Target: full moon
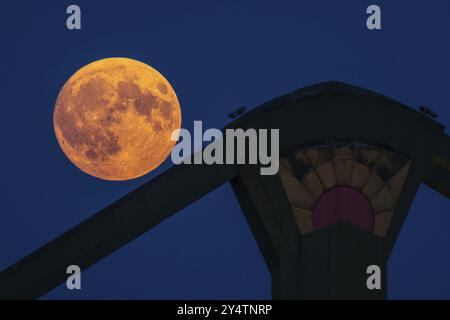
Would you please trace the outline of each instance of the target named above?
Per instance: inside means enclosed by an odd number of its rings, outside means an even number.
[[[181,127],[181,111],[177,97],[171,85],[157,70],[139,61],[126,58],[107,58],[90,63],[79,70],[68,79],[58,95],[53,114],[54,130],[59,144],[65,154],[76,167],[93,176],[107,180],[128,180],[142,176],[158,167],[168,156],[175,143],[171,138],[172,132]]]

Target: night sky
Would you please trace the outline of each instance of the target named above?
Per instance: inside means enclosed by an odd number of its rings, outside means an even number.
[[[122,182],[103,181],[83,173],[66,158],[57,143],[53,130],[53,107],[59,91],[66,80],[79,68],[95,60],[107,57],[129,57],[145,62],[160,71],[170,81],[178,96],[183,114],[182,127],[192,129],[194,120],[203,120],[204,128],[222,128],[229,120],[226,115],[243,104],[252,108],[270,99],[311,84],[331,80],[343,81],[370,89],[398,100],[414,108],[425,104],[440,114],[437,121],[450,126],[450,101],[448,97],[450,68],[449,18],[450,2],[445,0],[425,1],[306,0],[288,1],[128,1],[10,1],[2,3],[0,29],[2,41],[1,54],[1,153],[0,270],[6,267],[150,179],[171,165],[170,158],[157,170],[137,180]],[[177,214],[84,272],[82,276],[82,290],[68,291],[64,284],[43,297],[47,299],[174,299],[242,299],[270,299],[270,275],[230,186],[225,185]],[[389,261],[388,296],[394,299],[425,298],[450,298],[450,201],[424,185],[420,189]],[[382,31],[369,31],[366,27],[366,7],[377,3],[382,9]],[[66,27],[66,7],[78,3],[82,12],[82,31],[69,31]]]

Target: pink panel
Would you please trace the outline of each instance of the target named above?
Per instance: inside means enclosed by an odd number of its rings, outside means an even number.
[[[346,221],[355,225],[365,230],[372,232],[374,225],[374,215],[369,202],[365,195],[359,191],[351,187],[343,186],[338,186],[324,192],[316,203],[314,207],[312,216],[314,229],[318,229],[330,225],[339,221]]]

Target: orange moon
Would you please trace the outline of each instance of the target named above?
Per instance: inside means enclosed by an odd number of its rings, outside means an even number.
[[[53,114],[54,130],[59,144],[65,154],[76,167],[93,176],[107,180],[128,180],[142,176],[158,167],[168,156],[175,143],[171,138],[172,132],[181,127],[181,110],[176,94],[169,82],[155,69],[139,61],[126,58],[107,58],[90,63],[79,70],[68,79],[58,95]]]

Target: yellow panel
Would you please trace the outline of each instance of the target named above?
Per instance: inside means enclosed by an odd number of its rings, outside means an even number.
[[[326,189],[328,189],[336,185],[336,177],[335,177],[333,164],[332,162],[328,162],[316,168],[316,171],[324,185]]]
[[[362,190],[363,193],[369,198],[371,198],[374,194],[376,192],[384,185],[384,182],[376,173],[372,172],[368,180]]]
[[[370,174],[370,169],[366,166],[356,162],[354,162],[353,165],[351,182],[350,184],[354,187],[360,189],[363,187],[367,179]]]
[[[308,174],[307,174],[302,183],[307,190],[311,192],[311,193],[315,198],[316,201],[320,196],[324,189],[323,185],[314,171],[312,171]]]
[[[304,166],[308,166],[310,165],[309,162],[308,158],[307,158],[305,150],[301,150],[297,152],[296,152],[294,156],[295,160],[299,162],[300,165]]]
[[[385,181],[390,180],[395,173],[405,164],[405,160],[403,156],[397,154],[390,151],[385,151],[378,161],[375,169],[377,174]]]
[[[337,185],[344,186],[350,185],[353,164],[352,160],[348,160],[346,161],[335,161],[335,169],[336,175]]]
[[[312,167],[316,168],[332,160],[330,149],[326,148],[321,148],[319,149],[307,149],[306,151],[306,155]]]
[[[293,175],[282,165],[281,165],[279,169],[279,174],[282,181],[283,186],[285,190],[289,201],[292,206],[308,209],[312,209],[316,200],[312,196]]]
[[[374,228],[374,234],[375,234],[381,237],[385,237],[388,231],[394,211],[393,210],[389,210],[375,215]]]
[[[306,235],[314,231],[312,223],[312,211],[302,209],[298,208],[292,208],[292,212],[296,221],[299,230],[302,235]]]
[[[293,172],[293,169],[289,161],[285,158],[281,158],[280,161],[280,166],[284,166],[284,167],[289,170],[287,171]]]
[[[409,170],[410,162],[403,166],[385,186],[373,196],[371,201],[374,212],[378,212],[383,211],[390,209],[395,209],[406,178]]]
[[[398,198],[403,188],[404,183],[408,174],[411,162],[410,160],[409,162],[402,167],[394,176],[388,183],[389,186],[393,193],[395,197],[396,201],[398,201]]]
[[[352,147],[345,146],[343,147],[336,147],[334,150],[334,159],[335,161],[344,160],[349,160],[353,161],[354,157],[354,152]]]
[[[356,162],[369,168],[370,169],[372,169],[375,164],[380,156],[381,154],[381,150],[377,149],[370,149],[366,147],[357,147],[356,151],[355,160]]]
[[[374,212],[378,212],[385,211],[391,209],[395,209],[396,203],[395,198],[393,194],[388,185],[385,185],[382,189],[375,194],[371,200],[371,202],[372,208]]]

